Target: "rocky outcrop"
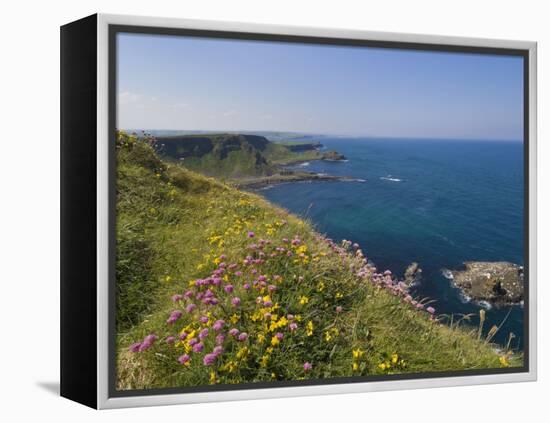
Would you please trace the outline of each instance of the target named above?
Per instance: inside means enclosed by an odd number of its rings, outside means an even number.
[[[524,278],[523,267],[509,262],[464,262],[465,269],[452,272],[455,286],[463,290],[466,295],[475,300],[481,300],[489,302],[493,304],[514,304],[519,303],[523,300],[524,292]]]

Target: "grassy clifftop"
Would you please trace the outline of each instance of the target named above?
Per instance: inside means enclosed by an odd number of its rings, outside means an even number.
[[[262,136],[246,134],[201,134],[197,135],[185,135],[157,137],[155,148],[162,157],[180,162],[188,168],[210,176],[233,178],[238,178],[254,176],[270,176],[278,172],[278,164],[289,163],[297,161],[320,159],[324,156],[316,150],[320,143],[293,143],[289,145],[282,143],[274,143]]]
[[[319,235],[310,224],[270,204],[257,195],[242,192],[179,166],[161,161],[151,146],[120,132],[117,144],[117,389],[133,389],[281,380],[491,368],[520,364],[520,359],[505,351],[496,352],[494,346],[478,336],[477,330],[440,323],[419,300],[410,298],[390,273],[381,274],[366,265],[361,249],[346,242],[337,244]]]

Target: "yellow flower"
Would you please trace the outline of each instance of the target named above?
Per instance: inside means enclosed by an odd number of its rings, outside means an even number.
[[[246,347],[247,346],[243,347],[237,352],[236,357],[239,359],[245,358],[248,356],[248,352],[249,352],[248,348]]]
[[[276,336],[273,336],[271,340],[271,344],[272,346],[276,346],[279,345],[280,341]]]
[[[358,359],[362,357],[364,353],[365,352],[360,349],[359,348],[357,349],[352,351],[354,360],[355,359]]]
[[[384,370],[390,366],[385,363],[381,363],[377,366],[382,370]]]
[[[324,290],[325,286],[324,282],[320,281],[317,287],[317,289],[320,293],[321,292]]]
[[[307,336],[312,336],[314,327],[312,321],[310,321],[307,323],[306,330]]]
[[[263,334],[259,333],[257,337],[258,341],[259,344],[263,344],[265,340],[265,336]]]
[[[394,353],[393,355],[392,353],[391,360],[392,364],[394,364],[395,365],[398,361],[398,354]]]
[[[352,368],[354,371],[358,370],[358,366],[359,367],[357,362],[353,362],[352,367]]]
[[[172,277],[169,275],[168,274],[165,278],[165,282],[169,283],[170,282],[172,281]]]
[[[266,368],[269,361],[270,358],[269,355],[263,355],[260,361],[261,368],[262,367]]]
[[[236,315],[238,314],[233,314],[230,318],[231,323],[236,324],[239,320],[239,316]]]
[[[343,294],[339,292],[337,292],[335,297],[337,298],[335,299],[341,299],[343,296]]]
[[[210,384],[215,384],[217,382],[216,375],[215,371],[211,371],[210,374]]]
[[[501,366],[505,367],[509,367],[510,363],[509,365],[508,359],[506,355],[504,355],[499,357],[499,361],[501,365]]]
[[[303,305],[307,304],[309,301],[308,297],[304,296],[301,296],[300,299],[300,304]]]

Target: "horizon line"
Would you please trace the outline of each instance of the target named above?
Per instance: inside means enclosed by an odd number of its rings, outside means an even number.
[[[143,132],[154,131],[188,132],[191,136],[193,132],[213,134],[235,134],[242,133],[250,135],[254,135],[254,133],[267,133],[296,134],[302,135],[340,138],[360,138],[398,140],[430,140],[453,141],[476,141],[499,142],[516,142],[523,143],[525,139],[519,138],[495,138],[459,137],[445,136],[441,137],[431,136],[409,136],[387,135],[365,134],[322,133],[320,132],[310,132],[291,130],[282,130],[262,129],[251,130],[247,129],[233,130],[188,129],[144,128],[146,129],[126,128],[118,128],[124,131],[139,131]]]

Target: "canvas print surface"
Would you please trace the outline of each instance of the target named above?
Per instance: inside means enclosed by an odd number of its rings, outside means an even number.
[[[116,36],[116,118],[115,151],[116,222],[114,384],[117,391],[170,388],[203,389],[214,386],[278,386],[289,383],[384,380],[397,377],[438,376],[518,371],[525,365],[525,220],[524,57],[512,55],[411,49],[133,33],[121,31]]]

